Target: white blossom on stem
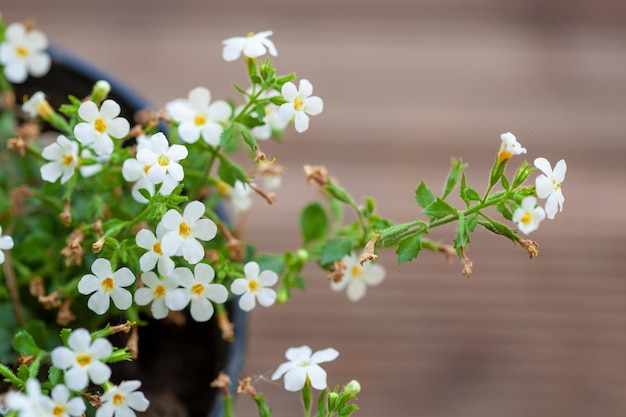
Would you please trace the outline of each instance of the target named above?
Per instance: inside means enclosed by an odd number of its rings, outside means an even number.
[[[174,261],[168,256],[164,254],[161,248],[161,243],[163,235],[166,231],[161,224],[157,227],[156,236],[148,229],[141,229],[136,236],[136,243],[139,247],[147,250],[147,252],[140,257],[139,261],[142,272],[151,271],[156,265],[160,275],[167,276],[172,272],[175,266]]]
[[[182,167],[179,162],[188,156],[188,151],[185,146],[176,144],[170,146],[166,137],[161,131],[152,136],[145,146],[139,147],[136,160],[147,169],[146,174],[148,180],[154,184],[158,184],[163,182],[168,174],[176,181],[182,181],[184,177],[184,172]]]
[[[0,225],[0,264],[3,264],[5,260],[5,255],[3,251],[12,249],[14,245],[14,242],[11,236],[3,235],[2,234],[2,228]]]
[[[350,300],[354,302],[358,301],[365,296],[368,285],[372,286],[380,284],[384,279],[386,274],[385,269],[381,266],[367,261],[362,265],[360,264],[359,257],[354,254],[344,256],[343,260],[345,263],[346,267],[341,278],[338,282],[331,281],[331,289],[334,291],[341,291],[347,288],[347,295]]]
[[[146,398],[142,392],[136,390],[141,386],[141,382],[137,380],[130,380],[123,382],[117,386],[110,387],[102,396],[102,404],[97,410],[95,416],[98,417],[129,417],[135,417],[136,414],[134,410],[142,412],[148,409],[150,402]]]
[[[182,215],[176,210],[172,209],[165,213],[161,220],[160,225],[166,230],[161,240],[161,250],[166,256],[181,255],[191,264],[195,264],[204,258],[204,247],[197,239],[206,241],[215,238],[217,231],[217,227],[214,222],[209,219],[201,218],[204,214],[206,209],[203,203],[199,201],[191,201],[185,208]]]
[[[310,346],[304,345],[302,346],[289,348],[286,352],[285,356],[288,361],[281,364],[272,375],[272,380],[276,380],[284,375],[284,386],[286,390],[294,392],[302,390],[307,380],[309,380],[313,388],[320,390],[327,388],[327,383],[326,379],[327,375],[325,370],[318,365],[321,363],[332,361],[338,357],[339,352],[333,348],[328,348],[312,353]]]
[[[538,198],[547,199],[545,206],[546,215],[549,219],[553,219],[558,211],[563,211],[564,197],[562,191],[562,182],[564,181],[567,168],[566,162],[562,159],[558,161],[553,170],[548,160],[542,157],[534,160],[534,165],[544,173],[538,176],[535,181],[536,191]]]
[[[261,305],[267,307],[273,305],[276,299],[276,292],[269,287],[275,285],[278,280],[278,275],[273,271],[269,270],[265,270],[261,272],[258,263],[254,262],[247,262],[244,267],[245,278],[236,278],[231,285],[231,292],[236,295],[241,295],[239,302],[240,308],[245,311],[250,311],[255,307],[257,299]]]
[[[135,301],[138,305],[143,306],[152,302],[151,309],[152,316],[156,319],[162,319],[167,317],[169,310],[165,301],[167,293],[179,287],[178,282],[173,275],[169,276],[165,276],[161,279],[152,271],[142,273],[141,280],[144,286],[135,291]]]
[[[208,89],[202,87],[198,87],[190,91],[187,99],[177,99],[167,103],[165,107],[166,113],[174,120],[179,123],[178,130],[180,137],[184,142],[191,143],[195,143],[201,136],[206,143],[212,146],[217,146],[220,142],[220,136],[224,130],[221,123],[226,121],[231,115],[231,108],[225,101],[219,100],[211,103],[211,95]]]
[[[537,205],[537,201],[535,197],[531,196],[527,196],[521,201],[521,206],[516,209],[513,215],[512,219],[518,226],[519,230],[525,234],[528,234],[535,230],[539,227],[539,223],[545,218],[546,214],[543,208]]]
[[[42,179],[49,182],[55,182],[61,177],[61,184],[65,184],[73,175],[78,161],[78,144],[59,134],[56,141],[45,147],[42,152],[42,157],[50,162],[43,165],[40,169]]]
[[[223,46],[223,59],[228,62],[238,59],[242,53],[249,58],[257,58],[269,52],[272,56],[277,56],[277,51],[274,44],[268,37],[274,33],[270,30],[255,33],[251,32],[246,37],[233,37],[226,39],[222,42]]]
[[[223,285],[212,283],[216,273],[210,265],[203,263],[195,265],[193,273],[189,268],[183,267],[176,268],[172,274],[182,288],[178,288],[168,292],[165,299],[166,304],[169,309],[177,311],[183,309],[191,302],[190,314],[195,321],[201,322],[208,321],[212,316],[214,312],[214,308],[211,302],[220,303],[224,303],[228,297],[228,291]]]
[[[6,27],[4,34],[4,40],[0,45],[0,64],[4,66],[4,73],[7,79],[13,83],[21,83],[25,81],[29,74],[35,77],[40,77],[44,75],[49,71],[51,64],[51,58],[45,51],[48,46],[48,41],[46,35],[42,32],[36,29],[28,30],[23,23],[12,23]]]
[[[282,122],[289,122],[293,117],[295,120],[295,127],[297,132],[301,133],[307,130],[309,126],[309,115],[319,115],[323,110],[323,103],[322,99],[316,96],[312,96],[313,92],[313,86],[308,80],[302,78],[297,89],[294,83],[288,82],[283,85],[280,93],[287,102],[283,104],[279,107],[279,117]]]
[[[527,152],[526,148],[522,147],[515,137],[511,132],[501,134],[501,139],[502,143],[498,155],[498,162],[502,162],[508,160],[514,155],[526,154]]]
[[[109,309],[111,298],[116,307],[121,310],[125,310],[129,308],[132,303],[132,296],[129,291],[124,288],[135,282],[135,277],[128,267],[122,267],[113,273],[110,261],[103,258],[99,258],[94,261],[91,268],[93,274],[87,274],[82,277],[78,284],[78,290],[81,294],[86,295],[92,294],[88,301],[88,307],[97,314],[102,315]]]
[[[112,354],[112,345],[107,339],[99,338],[92,342],[90,333],[86,329],[80,328],[72,331],[68,339],[68,347],[62,346],[55,348],[51,353],[52,364],[57,367],[63,370],[67,370],[65,377],[65,382],[68,388],[76,391],[80,391],[87,387],[89,380],[96,384],[101,384],[107,381],[111,375],[111,369],[104,363],[100,361]]]
[[[121,139],[128,135],[130,128],[130,123],[124,117],[118,117],[121,111],[120,105],[113,100],[109,99],[104,101],[99,110],[95,102],[89,101],[83,102],[78,109],[78,114],[84,122],[78,123],[74,129],[74,135],[79,142],[85,146],[93,146],[94,151],[98,156],[109,155],[113,152],[114,146],[112,138]]]

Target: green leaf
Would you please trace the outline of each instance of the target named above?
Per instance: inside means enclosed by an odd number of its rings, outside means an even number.
[[[38,347],[33,338],[26,330],[20,330],[15,336],[13,340],[13,346],[16,351],[24,355],[36,355],[41,349]]]
[[[258,147],[258,145],[255,139],[248,129],[248,128],[242,125],[238,125],[239,131],[245,143],[249,146],[252,151],[256,150]]]
[[[512,213],[507,207],[504,202],[501,202],[496,205],[496,210],[502,214],[504,218],[510,221],[512,221]]]
[[[458,222],[456,236],[454,240],[454,246],[456,249],[465,248],[469,245],[469,238],[466,227],[466,220],[462,213],[458,212]]]
[[[488,222],[484,222],[480,221],[478,223],[485,228],[493,233],[501,235],[506,237],[516,243],[517,241],[517,237],[513,231],[507,226],[492,219],[491,218]]]
[[[419,205],[423,208],[425,208],[431,204],[435,199],[434,195],[430,189],[426,185],[423,180],[415,191],[415,198]]]
[[[282,275],[285,266],[284,255],[277,255],[263,254],[254,258],[254,261],[258,263],[261,270],[269,270],[273,271],[279,275]]]
[[[305,245],[311,241],[325,237],[329,228],[329,221],[325,210],[319,202],[313,202],[303,209],[300,215],[300,224],[303,241]]]
[[[234,124],[224,129],[220,137],[220,141],[219,145],[224,148],[224,152],[231,153],[237,149],[239,137],[236,130],[239,128]]]
[[[528,177],[530,175],[538,169],[531,166],[527,161],[523,161],[518,169],[515,174],[512,186],[514,189],[518,187],[524,183]]]
[[[227,156],[219,155],[220,161],[220,165],[218,169],[218,174],[222,180],[229,184],[229,185],[233,186],[237,179],[247,184],[248,179],[248,175],[244,169],[230,160]]]
[[[509,184],[509,182],[505,175],[502,175],[501,178],[501,183],[504,189],[508,191],[510,189]]]
[[[326,242],[323,247],[321,252],[320,261],[319,261],[321,265],[327,265],[341,259],[350,253],[352,249],[352,242],[348,239],[334,239]]]
[[[439,219],[448,216],[448,215],[456,213],[456,209],[443,200],[438,197],[434,202],[430,203],[427,207],[424,208],[423,213],[435,219]]]
[[[61,369],[54,366],[51,366],[48,371],[48,377],[52,385],[56,385],[60,383],[63,373]]]
[[[45,347],[48,341],[48,330],[47,326],[45,322],[41,320],[30,320],[25,324],[24,328],[33,339],[36,345],[39,346]]]
[[[17,372],[17,376],[20,380],[24,381],[28,380],[30,376],[30,372],[29,367],[23,364],[21,365],[20,365]]]
[[[455,187],[463,171],[467,166],[467,164],[464,164],[461,159],[452,158],[451,163],[452,163],[452,167],[447,179],[443,194],[441,199],[445,199]]]
[[[480,201],[481,198],[477,191],[471,188],[466,186],[466,176],[464,173],[462,176],[460,190],[460,195],[468,208],[471,204],[471,201]]]
[[[422,248],[421,239],[421,233],[416,233],[401,240],[397,248],[396,253],[398,256],[397,260],[399,265],[412,260],[417,257]]]

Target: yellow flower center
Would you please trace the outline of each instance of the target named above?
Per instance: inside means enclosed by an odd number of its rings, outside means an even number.
[[[61,417],[65,415],[66,413],[66,407],[62,405],[58,404],[53,408],[52,413],[53,415],[57,417]]]
[[[532,216],[529,212],[525,212],[521,219],[521,222],[527,225],[531,223],[532,221]]]
[[[164,296],[166,292],[164,287],[162,285],[158,285],[154,288],[153,295],[154,293],[154,298],[160,298]]]
[[[248,283],[248,285],[250,292],[254,292],[258,291],[260,287],[261,287],[259,282],[255,280],[250,280]]]
[[[190,227],[186,222],[181,222],[180,226],[179,227],[179,235],[184,236],[186,237],[190,235],[191,228]]]
[[[92,359],[91,355],[87,354],[81,354],[76,357],[76,359],[77,363],[82,367],[88,366],[91,363]]]
[[[162,255],[163,253],[161,249],[161,244],[160,242],[156,242],[153,246],[153,252],[157,253],[158,255]]]
[[[124,404],[125,400],[125,396],[119,393],[117,393],[113,396],[112,400],[113,404],[117,406],[120,406]]]
[[[207,120],[205,116],[201,115],[196,115],[194,119],[194,122],[196,126],[200,126],[205,124]]]
[[[101,285],[104,289],[107,292],[112,290],[114,286],[114,281],[111,277],[107,277],[102,280]]]
[[[151,167],[151,165],[145,165],[143,169],[145,175],[146,174],[147,176],[147,173]]]
[[[305,110],[304,109],[304,101],[302,98],[296,97],[298,98],[295,98],[293,103],[294,109],[294,110],[299,111]]]
[[[62,161],[62,164],[66,166],[70,165],[73,161],[74,159],[72,155],[70,154],[66,155],[65,155]]]
[[[107,126],[103,119],[101,118],[97,118],[94,123],[95,130],[99,132],[99,133],[103,133],[106,131],[107,127]]]
[[[191,287],[191,292],[197,296],[199,296],[203,294],[204,290],[205,289],[203,285],[199,283],[196,284]]]
[[[17,46],[15,49],[16,52],[18,56],[22,57],[20,58],[25,58],[29,55],[29,51],[26,47],[22,46]]]
[[[561,187],[561,183],[557,183],[557,181],[553,179],[552,181],[553,185],[553,189],[555,192],[559,190]]]
[[[351,270],[351,275],[354,279],[355,278],[361,275],[362,271],[362,268],[358,265],[354,265]]]
[[[158,161],[159,165],[163,166],[167,166],[169,164],[170,160],[170,158],[166,155],[162,154],[158,157]]]

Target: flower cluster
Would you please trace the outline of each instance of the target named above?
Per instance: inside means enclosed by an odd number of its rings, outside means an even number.
[[[306,180],[322,188],[322,200],[309,203],[300,212],[301,245],[278,255],[264,253],[243,237],[255,194],[270,204],[274,203],[284,169],[262,151],[260,144],[272,139],[280,141],[291,123],[299,134],[308,131],[312,117],[323,113],[324,101],[313,94],[313,84],[292,74],[278,76],[272,61],[263,55],[278,56],[269,31],[223,40],[223,59],[229,63],[243,56],[250,86],[233,85],[242,99],[214,99],[207,87],[195,87],[184,97],[166,102],[160,111],[146,113],[137,124],[124,117],[123,104],[108,97],[111,87],[106,81],[96,82],[88,98],[71,97],[55,111],[43,91],[34,92],[19,108],[7,108],[21,128],[0,136],[18,135],[1,148],[8,168],[1,166],[0,189],[10,201],[10,207],[0,206],[0,258],[7,284],[0,292],[10,295],[16,315],[12,345],[26,362],[15,372],[2,364],[0,373],[14,388],[0,403],[19,416],[79,417],[90,410],[84,399],[99,385],[101,394],[92,396],[96,417],[133,417],[150,406],[136,379],[114,384],[115,377],[109,363],[130,360],[137,345],[138,328],[149,321],[184,317],[182,310],[198,323],[216,319],[225,339],[232,328],[225,303],[246,312],[288,301],[293,290],[305,288],[304,266],[313,261],[328,275],[330,291],[345,291],[350,302],[363,300],[369,287],[379,285],[386,277],[386,270],[377,261],[376,249],[395,248],[399,263],[411,261],[424,249],[458,258],[467,277],[473,267],[468,255],[471,234],[478,226],[521,244],[535,257],[537,247],[517,234],[534,232],[545,218],[552,219],[564,208],[563,184],[567,167],[562,159],[553,168],[546,158],[535,158],[534,167],[524,160],[511,178],[504,172],[512,157],[528,153],[511,132],[503,133],[486,191],[480,193],[469,185],[462,160],[454,160],[442,194],[437,195],[422,181],[414,192],[422,216],[405,223],[395,223],[378,213],[371,197],[359,204],[322,166],[305,166]],[[320,390],[319,415],[349,416],[356,408],[352,401],[361,388],[356,380],[330,391],[322,364],[337,359],[339,352],[331,347],[315,352],[305,345],[289,349],[271,379],[283,378],[286,391],[301,391],[306,415],[310,415],[311,388]],[[45,34],[19,23],[1,27],[0,63],[7,86],[45,75],[51,64]],[[31,335],[22,310],[29,314],[42,310],[56,310],[56,320],[32,327],[42,334]],[[428,237],[437,227],[452,223],[458,225],[449,245]],[[268,415],[263,396],[244,379],[238,391],[252,394],[262,415]],[[106,337],[122,330],[134,332],[127,347],[116,348]],[[465,207],[454,207],[447,198],[456,190]],[[110,326],[121,311],[129,320],[128,325]],[[53,136],[38,136],[43,121],[53,128]],[[492,217],[491,208],[516,225],[510,227]],[[235,225],[225,219],[228,206],[237,214]],[[531,186],[524,184],[536,170],[542,171]],[[56,340],[62,340],[54,346],[39,346],[43,341]],[[224,389],[224,401],[231,401],[229,390]],[[227,387],[224,377],[214,386]]]

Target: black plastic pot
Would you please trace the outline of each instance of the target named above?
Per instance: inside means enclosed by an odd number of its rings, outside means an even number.
[[[236,382],[244,359],[246,336],[246,314],[232,303],[228,307],[230,318],[235,327],[235,340],[229,343],[223,340],[215,318],[205,323],[196,323],[189,316],[186,325],[180,326],[164,321],[152,321],[149,326],[140,328],[139,359],[114,370],[113,382],[119,383],[121,379],[138,379],[142,381],[142,388],[152,403],[147,413],[161,416],[218,417],[222,416],[223,406],[220,391],[209,386],[220,371],[225,371]],[[52,47],[48,50],[52,58],[52,68],[46,76],[39,78],[29,77],[27,82],[16,86],[16,96],[19,102],[24,95],[31,95],[37,91],[43,91],[54,109],[67,101],[67,95],[73,95],[80,98],[89,95],[96,80],[107,80],[112,86],[110,97],[120,104],[123,116],[132,122],[137,111],[150,108],[150,104],[124,85],[100,70],[56,47]]]

